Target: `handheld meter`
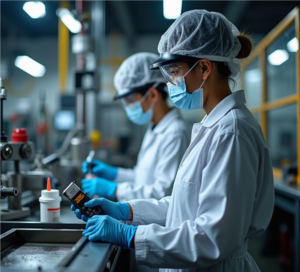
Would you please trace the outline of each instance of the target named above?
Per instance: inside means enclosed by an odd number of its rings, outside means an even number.
[[[84,204],[85,203],[91,200],[91,198],[79,188],[73,180],[63,192],[62,194],[69,199],[69,200],[74,206],[80,210],[82,214],[86,215],[87,217],[91,217],[95,215],[100,215],[102,214],[102,210],[99,206],[91,207],[85,207]]]

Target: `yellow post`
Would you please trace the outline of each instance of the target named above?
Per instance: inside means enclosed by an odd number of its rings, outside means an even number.
[[[68,69],[69,46],[69,31],[67,28],[59,18],[58,27],[58,70],[59,86],[59,90],[61,94],[65,93],[67,89]],[[60,4],[60,8],[69,8],[69,4],[68,1],[62,1]]]
[[[296,54],[296,77],[297,99],[297,147],[297,161],[298,161],[297,165],[298,171],[297,180],[297,184],[300,185],[300,81],[299,77],[300,71],[300,54],[299,49]],[[296,32],[295,35],[298,40],[298,44],[300,40],[300,13],[298,8],[297,10],[297,14],[295,20],[295,28]]]

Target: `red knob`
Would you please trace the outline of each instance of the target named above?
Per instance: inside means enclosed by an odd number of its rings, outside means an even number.
[[[12,142],[28,142],[28,135],[26,129],[22,128],[16,128],[14,129],[13,130],[13,131],[11,139]]]

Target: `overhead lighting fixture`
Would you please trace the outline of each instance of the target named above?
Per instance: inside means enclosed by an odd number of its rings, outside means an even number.
[[[59,8],[57,11],[57,15],[66,26],[72,33],[78,33],[80,32],[82,27],[80,22],[74,18],[73,14],[67,9],[65,8]]]
[[[279,66],[280,65],[289,59],[289,56],[287,51],[285,50],[276,50],[268,56],[268,60],[271,65]]]
[[[163,7],[164,17],[167,19],[174,19],[178,18],[181,14],[182,8],[182,0],[164,0],[163,3]]]
[[[287,47],[290,52],[297,52],[299,47],[298,40],[295,36],[294,38],[287,43]]]
[[[245,71],[245,77],[246,81],[250,82],[248,83],[253,83],[260,82],[262,80],[262,76],[261,71],[259,68],[254,68],[256,69],[250,69],[252,70]]]
[[[41,77],[45,75],[46,69],[43,65],[37,62],[31,58],[27,56],[18,56],[15,61],[15,66],[19,68],[25,72],[35,77]]]
[[[27,2],[23,5],[23,9],[31,18],[35,19],[44,17],[46,13],[45,5],[42,2],[36,1],[35,2],[31,1],[32,2]]]

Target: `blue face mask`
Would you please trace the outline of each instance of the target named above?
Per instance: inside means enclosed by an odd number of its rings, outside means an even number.
[[[152,102],[150,109],[144,113],[141,104],[149,94],[149,91],[148,91],[143,98],[139,101],[132,103],[124,108],[129,119],[129,120],[135,124],[140,125],[144,125],[148,123],[152,120],[153,112],[153,108],[154,104]]]
[[[170,83],[167,83],[169,95],[171,100],[174,104],[177,107],[184,110],[202,109],[203,107],[203,89],[202,87],[205,82],[205,79],[202,83],[200,87],[191,94],[186,91],[185,76],[197,65],[199,61],[183,76],[178,77],[175,79],[176,85],[176,86]]]

